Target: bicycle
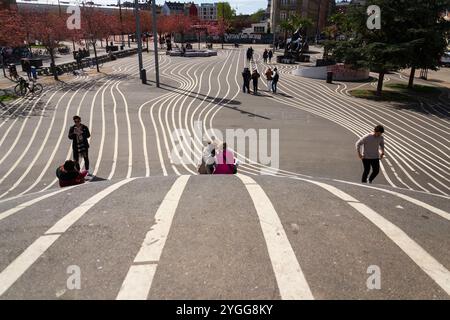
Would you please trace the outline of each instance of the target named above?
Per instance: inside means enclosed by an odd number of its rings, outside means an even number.
[[[15,86],[14,91],[16,95],[20,96],[24,96],[28,93],[37,94],[37,95],[41,94],[43,90],[43,86],[40,84],[33,81],[31,81],[31,87],[29,82],[27,82],[24,78],[20,77],[19,79],[19,83]]]

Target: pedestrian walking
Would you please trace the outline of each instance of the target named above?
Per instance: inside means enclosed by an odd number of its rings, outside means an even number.
[[[273,56],[273,53],[271,49],[268,51],[268,58],[270,64],[271,62],[271,60]]]
[[[250,60],[253,60],[253,55],[254,51],[252,47],[249,48],[250,56]]]
[[[73,157],[79,169],[79,157],[81,156],[84,158],[85,168],[88,172],[88,175],[91,176],[91,173],[89,173],[89,162],[88,151],[89,147],[88,138],[90,137],[90,133],[88,127],[81,123],[81,118],[77,115],[73,117],[74,125],[70,127],[69,131],[68,138],[72,140]]]
[[[268,57],[268,52],[266,48],[263,53],[263,59],[264,63],[267,63]]]
[[[28,79],[31,80],[32,78],[31,64],[29,60],[24,60],[23,65],[23,69],[27,74]]]
[[[384,132],[384,127],[381,125],[377,125],[372,133],[370,133],[360,138],[356,143],[356,149],[359,157],[362,161],[364,170],[362,177],[362,183],[367,183],[367,179],[372,167],[372,172],[369,178],[369,183],[372,183],[375,178],[379,172],[380,165],[379,161],[384,157],[384,137],[382,136]],[[363,151],[361,153],[361,147],[363,147]]]
[[[277,68],[274,68],[274,73],[272,81],[272,89],[273,93],[276,93],[277,89],[277,84],[279,80],[279,76]]]
[[[270,67],[269,67],[265,73],[266,78],[267,82],[267,87],[269,92],[270,92],[272,88],[273,72]]]
[[[251,77],[253,81],[253,87],[254,95],[256,95],[258,90],[258,79],[260,78],[260,74],[258,73],[256,69],[254,69]]]
[[[246,92],[250,94],[250,81],[252,76],[250,71],[249,68],[245,67],[243,73],[242,71],[243,81],[243,92],[246,93]]]
[[[246,52],[246,57],[248,62],[250,62],[252,58],[251,48],[248,48]]]

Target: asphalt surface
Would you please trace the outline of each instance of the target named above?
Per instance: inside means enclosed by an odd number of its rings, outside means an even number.
[[[23,98],[5,106],[0,113],[0,299],[399,299],[448,299],[450,294],[449,219],[449,102],[444,99],[437,105],[423,104],[422,110],[398,109],[388,104],[361,101],[350,97],[345,84],[328,85],[321,81],[300,78],[289,74],[293,66],[276,65],[280,70],[279,93],[269,93],[262,79],[258,95],[242,94],[240,73],[245,65],[245,48],[220,50],[217,57],[189,59],[160,55],[162,87],[158,90],[153,83],[153,54],[143,55],[150,82],[143,86],[138,79],[136,57],[125,58],[106,64],[102,74],[84,73],[58,85],[45,87],[43,96]],[[266,136],[272,151],[253,157],[254,144],[266,151],[261,141],[233,147],[241,163],[238,176],[196,176],[197,158],[204,144],[213,134],[217,139],[229,129]],[[55,168],[71,156],[71,145],[67,135],[73,114],[79,114],[91,131],[90,150],[92,181],[70,189],[58,189]],[[386,125],[386,158],[375,185],[360,185],[361,165],[354,149],[354,142],[378,123]],[[70,290],[67,284],[69,266],[79,266],[81,288]],[[381,273],[380,289],[369,289],[367,283],[371,266],[378,266]],[[261,60],[262,47],[257,46],[252,67],[263,73],[267,67]],[[179,165],[174,149],[189,157]],[[173,132],[185,129],[181,144]],[[210,134],[196,137],[199,129]]]

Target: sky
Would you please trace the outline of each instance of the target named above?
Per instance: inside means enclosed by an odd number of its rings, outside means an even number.
[[[266,9],[268,1],[266,0],[223,0],[229,2],[232,8],[235,9],[238,14],[250,14],[255,12],[259,9]],[[108,4],[117,3],[117,0],[92,0],[98,4]],[[193,0],[193,2],[197,4],[204,3],[210,3],[219,2],[219,0]],[[40,0],[36,1],[26,1],[33,3],[53,3],[57,4],[57,0]],[[59,0],[62,1],[68,1],[71,3],[81,3],[83,0]],[[158,4],[163,4],[166,0],[156,0]],[[178,0],[178,2],[192,2],[185,0]],[[132,0],[121,0],[124,1],[134,1]],[[19,0],[16,2],[25,2],[20,0]],[[86,0],[84,1],[90,1]]]

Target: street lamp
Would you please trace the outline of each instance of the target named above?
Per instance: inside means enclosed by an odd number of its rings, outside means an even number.
[[[139,7],[138,0],[135,0],[135,9],[136,31],[136,39],[138,47],[138,58],[139,66],[140,78],[142,81],[143,77],[143,73],[146,71],[143,69],[142,50],[141,35],[140,24],[140,20]]]
[[[160,87],[159,70],[158,52],[157,39],[157,23],[156,18],[157,20],[156,13],[156,0],[152,0],[152,19],[153,39],[154,44],[155,64],[156,85],[158,88]]]

